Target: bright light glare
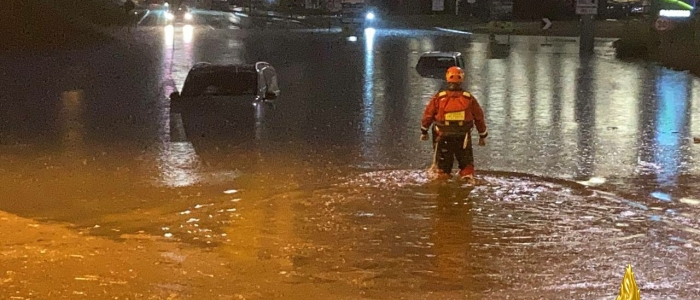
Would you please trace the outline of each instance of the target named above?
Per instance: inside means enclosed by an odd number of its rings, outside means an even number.
[[[174,15],[172,13],[168,12],[167,13],[166,11],[165,16],[167,20],[172,20],[174,19]]]
[[[169,3],[165,2],[167,3],[164,3],[165,8],[166,7],[169,7]]]
[[[370,12],[366,14],[366,19],[369,20],[374,20],[375,18],[375,14],[371,12]]]
[[[357,36],[350,36],[346,39],[348,39],[348,41],[355,42],[357,41]]]
[[[192,14],[190,13],[186,13],[184,16],[185,19],[188,20],[192,20],[193,18]]]
[[[171,25],[167,25],[164,29],[164,41],[167,46],[171,46],[173,45],[174,31],[174,27]]]
[[[376,30],[373,28],[369,27],[364,30],[366,46],[366,51],[368,52],[373,52],[375,33],[376,35]]]
[[[691,11],[689,10],[660,10],[659,15],[663,17],[679,17],[686,18],[691,16]]]
[[[193,39],[194,34],[192,25],[187,25],[183,26],[183,39],[184,43],[191,43]]]

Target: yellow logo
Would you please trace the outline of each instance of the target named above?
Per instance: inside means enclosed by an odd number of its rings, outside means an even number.
[[[637,286],[634,276],[631,265],[628,265],[625,272],[620,289],[620,292],[616,300],[640,300],[640,292]]]
[[[454,112],[446,113],[445,116],[445,120],[448,121],[463,121],[465,118],[465,111],[457,111],[459,112]]]

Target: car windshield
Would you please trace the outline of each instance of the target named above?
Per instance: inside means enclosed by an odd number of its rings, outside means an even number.
[[[257,73],[249,71],[238,71],[234,69],[223,69],[225,70],[208,71],[191,73],[186,80],[182,92],[182,96],[186,97],[211,96],[231,96],[250,95],[254,94],[257,89]]]
[[[450,57],[421,57],[418,63],[418,68],[423,69],[446,69],[450,67],[455,66],[455,59]]]

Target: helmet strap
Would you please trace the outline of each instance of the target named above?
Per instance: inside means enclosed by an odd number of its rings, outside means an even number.
[[[461,90],[462,88],[461,83],[448,83],[448,89],[451,90]]]

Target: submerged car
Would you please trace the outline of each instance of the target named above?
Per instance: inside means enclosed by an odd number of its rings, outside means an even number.
[[[221,65],[206,63],[199,63],[192,67],[187,76],[181,92],[173,92],[170,96],[172,113],[181,115],[189,136],[204,137],[208,140],[225,140],[232,141],[232,138],[251,138],[254,132],[265,119],[265,110],[270,108],[280,93],[277,81],[277,72],[268,62],[258,62],[254,64],[238,65],[231,64]]]
[[[250,65],[236,65],[232,64],[222,65],[207,63],[199,63],[192,67],[187,76],[181,92],[175,92],[171,94],[171,103],[180,106],[205,106],[219,103],[235,105],[245,105],[249,106],[258,103],[277,99],[280,93],[277,81],[277,72],[268,62],[258,62]]]
[[[441,52],[436,51],[432,52],[427,52],[420,57],[416,67],[417,72],[423,77],[440,79],[444,78],[447,69],[454,66],[457,66],[464,69],[466,66],[463,56],[460,52]]]

